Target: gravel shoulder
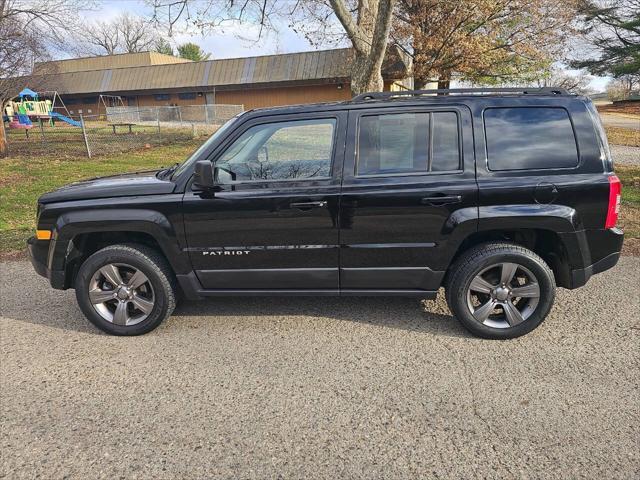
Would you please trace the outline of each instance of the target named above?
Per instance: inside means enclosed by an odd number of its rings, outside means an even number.
[[[559,290],[556,304],[548,320],[531,335],[512,341],[486,341],[469,336],[450,315],[441,297],[422,306],[417,300],[397,298],[224,298],[180,306],[169,321],[147,336],[122,339],[101,334],[83,319],[71,291],[55,291],[23,261],[0,263],[0,390],[2,425],[0,432],[0,478],[183,479],[206,478],[637,478],[640,473],[639,428],[640,258],[623,257],[615,269],[593,277],[586,287],[573,291]]]
[[[640,166],[640,147],[627,146],[619,145],[610,145],[611,153],[615,164],[620,164],[629,165]]]

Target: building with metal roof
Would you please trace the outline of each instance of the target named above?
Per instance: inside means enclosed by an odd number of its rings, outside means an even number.
[[[130,53],[88,57],[42,62],[36,62],[34,68],[34,74],[45,74],[54,71],[61,73],[65,73],[133,67],[185,63],[192,63],[191,60],[155,52],[141,52],[137,53]]]
[[[349,72],[354,54],[350,48],[194,62],[151,52],[73,59],[35,64],[34,73],[46,80],[47,89],[57,91],[71,110],[81,113],[97,113],[99,95],[116,95],[122,97],[126,106],[144,106],[219,104],[242,104],[246,109],[260,107],[316,102],[345,100],[350,98]],[[410,65],[398,49],[391,47],[383,66],[385,89],[396,89],[408,87]]]

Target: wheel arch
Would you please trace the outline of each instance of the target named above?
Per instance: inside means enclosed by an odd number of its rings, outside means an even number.
[[[156,211],[141,209],[118,209],[101,211],[90,210],[73,212],[61,215],[55,225],[53,242],[55,242],[49,252],[50,267],[54,270],[64,271],[64,288],[71,286],[79,267],[86,258],[96,251],[109,245],[138,243],[152,248],[163,255],[175,273],[189,273],[190,263],[179,247],[177,235],[172,225],[164,215]]]
[[[474,232],[465,238],[459,245],[452,258],[444,280],[445,285],[449,276],[450,268],[463,253],[480,244],[491,242],[509,242],[529,249],[541,257],[549,266],[553,272],[557,285],[563,287],[569,286],[571,282],[571,274],[569,246],[565,242],[565,237],[556,231],[542,228],[494,228]]]

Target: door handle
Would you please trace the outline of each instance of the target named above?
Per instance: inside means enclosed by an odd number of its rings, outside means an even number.
[[[328,202],[326,201],[312,201],[310,202],[294,202],[290,204],[291,209],[292,208],[296,208],[302,210],[309,210],[315,208],[322,208],[326,207]]]
[[[425,197],[421,199],[421,204],[426,205],[434,205],[432,206],[445,205],[459,203],[463,200],[461,195],[449,195],[451,196],[443,195],[436,195],[434,196]]]

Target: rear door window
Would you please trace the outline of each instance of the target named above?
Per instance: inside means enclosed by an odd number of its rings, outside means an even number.
[[[571,168],[578,166],[578,153],[575,136],[569,115],[565,109],[556,107],[512,107],[510,108],[491,108],[484,111],[484,122],[487,148],[488,168],[494,171],[536,169]]]
[[[357,159],[357,176],[396,174],[405,174],[456,171],[460,170],[460,142],[458,116],[455,112],[439,111],[437,112],[425,112],[371,115],[362,116],[359,121]]]

